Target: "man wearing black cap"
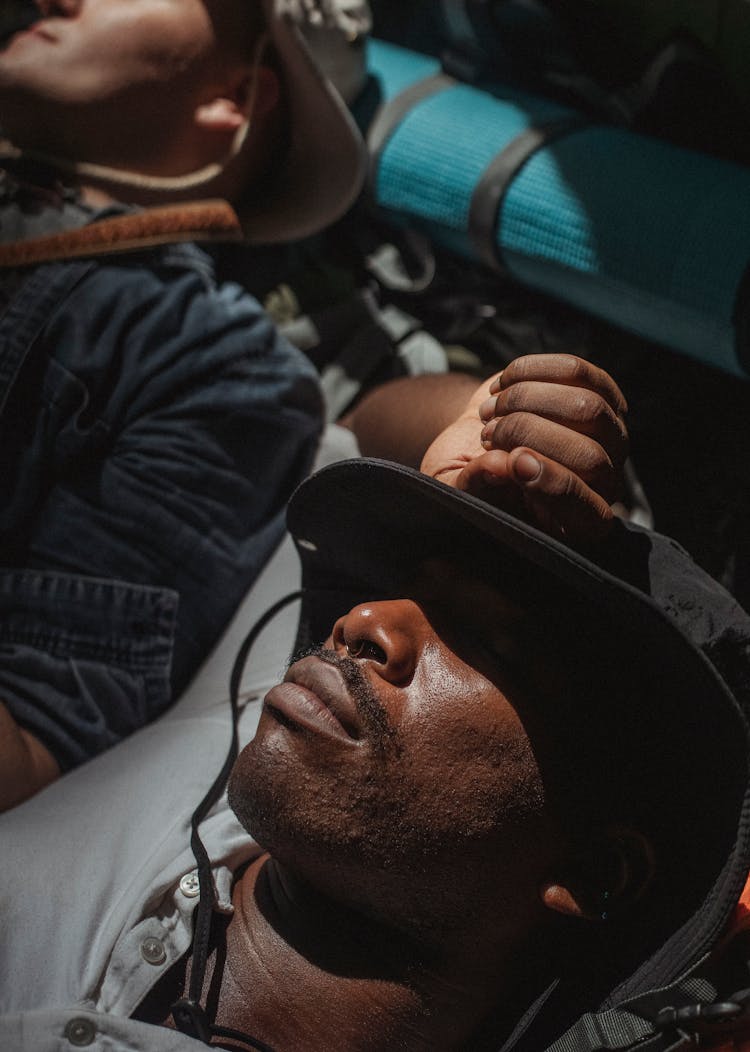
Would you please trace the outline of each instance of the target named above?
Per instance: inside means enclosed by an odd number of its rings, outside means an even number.
[[[61,1047],[180,1049],[196,1048],[175,1026],[200,1039],[221,1038],[227,1047],[286,1050],[472,1049],[577,1052],[631,1047],[672,1048],[718,990],[704,964],[737,899],[750,864],[747,716],[742,699],[750,681],[750,621],[733,600],[668,539],[619,523],[579,552],[462,489],[383,461],[359,460],[328,467],[302,485],[289,506],[288,523],[303,565],[300,655],[259,708],[250,700],[239,719],[241,740],[258,731],[235,763],[228,787],[233,814],[210,792],[195,819],[202,842],[188,848],[190,815],[217,766],[226,725],[215,711],[195,722],[190,767],[174,719],[162,720],[4,819],[3,907],[19,919],[4,941],[1,1036],[7,1047],[38,1052]],[[55,863],[55,879],[30,853],[41,842]],[[87,851],[77,851],[69,830],[86,821]],[[497,417],[487,442],[486,454],[502,453]],[[149,785],[132,784],[135,753],[142,773],[152,771]]]
[[[106,748],[161,712],[184,687],[283,534],[283,509],[291,491],[309,469],[320,431],[321,407],[314,369],[278,335],[254,299],[232,284],[217,285],[212,260],[192,242],[226,237],[266,243],[302,237],[328,224],[348,207],[362,184],[362,143],[342,99],[319,69],[306,42],[338,60],[344,90],[355,92],[367,6],[249,0],[38,0],[38,20],[10,38],[0,56],[0,123],[7,138],[0,150],[0,567],[0,811]]]

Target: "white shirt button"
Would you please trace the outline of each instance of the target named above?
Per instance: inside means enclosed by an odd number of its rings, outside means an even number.
[[[63,1034],[70,1044],[76,1047],[85,1047],[93,1043],[96,1033],[96,1029],[94,1023],[87,1018],[77,1017],[68,1021]]]
[[[147,937],[141,944],[140,948],[143,959],[148,963],[154,965],[159,965],[165,962],[167,956],[165,948],[161,940],[155,937]]]
[[[192,872],[183,876],[179,885],[180,890],[185,897],[192,898],[199,896],[200,892],[200,885],[197,873]]]

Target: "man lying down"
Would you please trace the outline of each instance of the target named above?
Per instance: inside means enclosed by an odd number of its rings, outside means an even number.
[[[228,793],[198,826],[207,862],[197,863],[190,846],[190,816],[221,766],[229,735],[224,711],[180,719],[179,709],[1,819],[0,885],[3,911],[1,1048],[185,1051],[212,1039],[219,1047],[287,1052],[545,1049],[583,1018],[561,1049],[618,1048],[581,1037],[616,1032],[585,1015],[627,1003],[630,1032],[647,1035],[659,1008],[645,994],[690,974],[727,920],[748,870],[748,723],[738,695],[748,676],[749,620],[730,597],[669,540],[615,521],[606,535],[574,549],[474,494],[392,463],[363,459],[331,465],[301,485],[289,507],[288,524],[301,558],[304,586],[297,657],[261,707],[242,711],[239,739],[247,744],[231,771]],[[503,460],[497,414],[514,377],[503,377],[483,407],[485,451]],[[586,499],[580,475],[548,522],[570,523],[570,492]],[[705,983],[680,988],[675,1003],[707,996]],[[495,504],[514,487],[495,485]],[[553,465],[540,455],[541,480]]]

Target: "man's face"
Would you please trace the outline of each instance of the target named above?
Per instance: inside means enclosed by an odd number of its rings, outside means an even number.
[[[196,105],[207,99],[216,82],[221,55],[219,41],[235,0],[37,0],[41,18],[28,29],[13,36],[0,56],[0,121],[6,134],[19,145],[77,159],[112,163],[128,159],[110,155],[119,151],[138,162],[140,153],[159,147],[168,153],[172,136],[187,132]]]
[[[338,620],[324,650],[293,663],[283,684],[268,693],[256,738],[239,757],[230,783],[230,800],[241,821],[272,854],[329,893],[397,922],[401,913],[406,924],[425,908],[459,923],[469,910],[486,910],[488,894],[504,915],[511,900],[517,919],[527,921],[538,904],[538,885],[561,843],[547,809],[542,777],[522,716],[530,691],[536,691],[529,640],[534,637],[526,614],[493,589],[449,574],[442,565],[407,598],[361,604]]]

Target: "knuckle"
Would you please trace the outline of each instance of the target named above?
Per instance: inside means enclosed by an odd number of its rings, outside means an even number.
[[[512,412],[498,419],[492,438],[493,446],[509,451],[518,446],[526,445],[529,432],[528,415],[520,412]]]
[[[509,414],[520,412],[524,410],[528,388],[528,382],[521,381],[516,383],[504,392],[503,405],[503,410]]]
[[[576,395],[573,401],[573,412],[578,423],[587,425],[593,429],[598,430],[604,427],[611,426],[613,422],[613,415],[610,407],[603,397],[595,392],[580,390]]]
[[[573,381],[582,381],[589,378],[590,366],[588,362],[581,358],[571,354],[561,354],[561,366],[565,369],[567,375]]]
[[[571,473],[566,473],[563,481],[560,495],[562,499],[567,501],[580,499],[580,484],[578,478]]]
[[[502,375],[502,388],[506,391],[522,377],[524,372],[526,359],[525,357],[514,358],[503,370]]]
[[[587,483],[594,484],[607,481],[613,476],[615,471],[613,462],[605,450],[594,441],[587,441],[582,443],[576,448],[574,456],[575,473]]]
[[[577,475],[571,471],[558,467],[554,470],[545,470],[543,484],[540,488],[544,493],[546,500],[556,507],[563,508],[570,506],[575,506],[581,502],[581,495],[583,485]]]

